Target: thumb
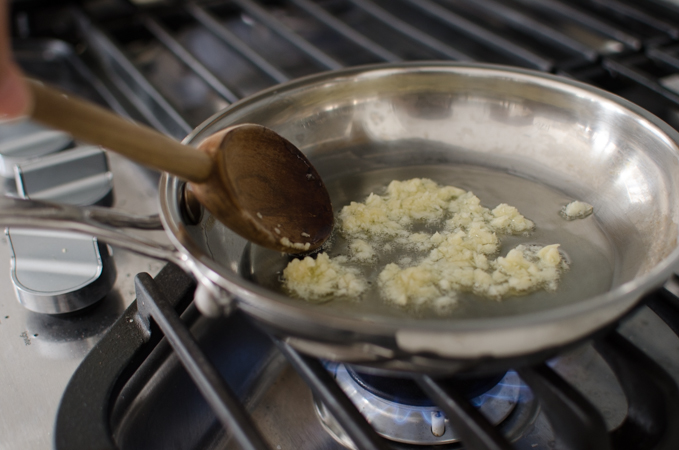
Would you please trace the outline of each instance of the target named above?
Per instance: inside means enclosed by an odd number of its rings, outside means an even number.
[[[25,81],[16,65],[12,63],[7,63],[0,70],[0,120],[15,118],[28,113],[30,102],[30,96],[28,88]]]

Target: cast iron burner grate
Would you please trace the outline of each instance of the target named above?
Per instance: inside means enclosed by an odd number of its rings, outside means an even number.
[[[66,389],[57,417],[56,449],[117,449],[110,430],[110,404],[145,357],[164,335],[223,425],[231,432],[241,447],[247,449],[270,449],[252,422],[240,401],[199,347],[179,315],[190,300],[194,285],[192,280],[178,268],[168,264],[154,280],[147,273],[136,276],[137,299],[80,366]],[[588,400],[546,364],[516,369],[518,374],[540,404],[563,447],[572,450],[632,449],[667,450],[679,448],[679,389],[669,374],[642,351],[614,330],[596,338],[594,347],[612,369],[626,396],[628,405],[627,417],[619,427],[609,432],[600,413]],[[285,343],[272,337],[280,350],[358,449],[386,449],[403,447],[380,436],[359,412],[321,361],[301,354]],[[465,392],[449,380],[440,380],[418,373],[411,378],[417,385],[446,415],[467,449],[512,449],[512,443],[481,414]],[[664,288],[648,295],[644,301],[675,329],[679,321],[679,299]]]

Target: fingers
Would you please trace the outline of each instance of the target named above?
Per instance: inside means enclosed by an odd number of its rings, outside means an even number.
[[[21,74],[14,64],[8,64],[3,71],[0,71],[0,119],[6,119],[15,118],[27,114],[30,102],[30,98],[27,87]]]
[[[28,89],[20,71],[12,59],[9,31],[8,14],[8,4],[7,0],[0,0],[0,119],[14,118],[26,114],[28,111],[30,103],[30,97]]]

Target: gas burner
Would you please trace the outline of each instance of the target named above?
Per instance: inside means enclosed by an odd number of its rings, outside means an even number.
[[[423,392],[416,382],[408,378],[383,376],[357,371],[350,366],[344,366],[352,379],[363,388],[378,397],[391,403],[415,406],[435,406],[434,402]],[[507,374],[502,373],[497,375],[484,377],[456,377],[455,382],[456,390],[462,394],[468,399],[473,399],[490,390],[497,385]]]
[[[396,383],[390,383],[386,377],[377,377],[358,373],[342,364],[331,363],[326,367],[334,376],[338,384],[377,432],[384,437],[397,442],[421,445],[439,445],[459,442],[460,438],[441,411],[422,395],[414,382],[408,379],[401,379]],[[488,378],[472,382],[465,379],[462,390],[485,417],[494,425],[499,425],[508,418],[517,407],[525,403],[530,409],[534,408],[532,397],[528,389],[515,372],[511,371],[501,376]],[[332,437],[347,448],[356,448],[326,408],[324,404],[314,398],[315,409],[324,427]],[[518,427],[524,429],[533,414],[520,414],[527,419],[511,425],[514,436]],[[395,395],[393,387],[397,384],[401,384],[405,387],[403,393]],[[478,392],[485,388],[485,392]]]

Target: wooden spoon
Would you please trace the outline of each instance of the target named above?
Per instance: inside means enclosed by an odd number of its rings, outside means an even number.
[[[33,81],[29,81],[34,101],[30,116],[37,121],[69,133],[78,139],[107,148],[146,166],[168,172],[189,182],[191,191],[202,205],[218,220],[248,240],[274,250],[290,253],[300,253],[315,250],[323,244],[331,233],[334,219],[329,195],[319,175],[303,153],[291,143],[270,129],[254,124],[235,125],[208,137],[198,145],[198,149],[186,146],[150,128],[127,120],[89,102],[76,98]]]

